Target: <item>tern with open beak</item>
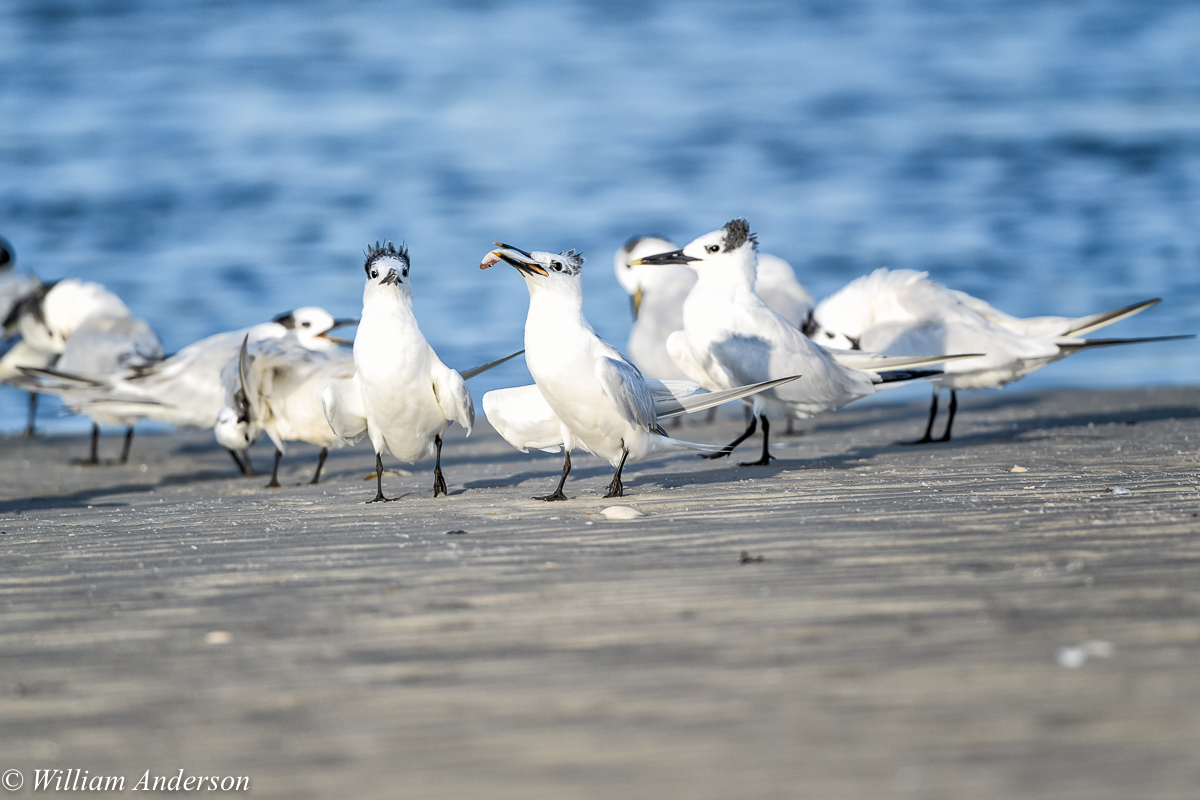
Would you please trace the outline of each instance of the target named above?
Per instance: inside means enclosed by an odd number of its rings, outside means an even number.
[[[563,473],[555,491],[538,499],[549,501],[566,500],[563,489],[571,467],[570,450],[581,448],[608,461],[616,470],[604,497],[623,497],[622,470],[627,461],[682,450],[711,451],[717,448],[670,438],[659,424],[658,409],[671,392],[657,396],[639,370],[619,351],[599,337],[583,315],[581,275],[584,257],[572,250],[560,253],[530,252],[497,242],[497,247],[481,261],[481,270],[503,261],[516,269],[524,279],[531,298],[525,328],[525,358],[536,387],[536,395],[527,386],[487,394],[484,407],[495,427],[520,450],[524,444],[546,449],[565,448]]]

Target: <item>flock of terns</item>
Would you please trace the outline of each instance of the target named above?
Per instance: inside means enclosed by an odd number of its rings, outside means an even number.
[[[337,319],[319,307],[304,307],[247,329],[215,334],[167,357],[153,329],[101,285],[70,278],[46,284],[13,269],[12,248],[0,238],[0,304],[4,341],[0,348],[0,380],[31,392],[29,430],[33,429],[38,393],[51,393],[93,422],[89,464],[98,464],[99,425],[126,426],[121,463],[128,459],[135,422],[149,418],[181,427],[210,428],[243,473],[254,474],[247,447],[265,433],[276,447],[270,486],[278,486],[278,466],[289,442],[301,441],[322,447],[312,483],[317,483],[329,449],[369,439],[375,451],[376,501],[383,501],[383,453],[410,464],[434,455],[434,497],[448,492],[441,468],[442,434],[453,421],[471,432],[475,411],[466,380],[523,352],[535,384],[487,392],[482,403],[490,424],[516,449],[566,453],[560,481],[542,500],[563,500],[574,448],[597,454],[616,469],[604,497],[622,497],[625,462],[686,449],[711,459],[723,458],[762,427],[762,455],[744,466],[770,464],[770,421],[812,418],[884,389],[926,380],[934,387],[929,422],[919,443],[932,442],[940,389],[950,390],[950,407],[942,442],[950,438],[959,390],[1000,387],[1083,348],[1185,338],[1085,339],[1080,337],[1157,304],[1158,298],[1086,317],[1013,318],[978,299],[931,281],[920,271],[879,269],[815,305],[786,262],[759,252],[746,219],[736,219],[684,246],[653,236],[632,238],[615,256],[615,273],[632,300],[634,320],[626,355],[599,337],[582,314],[581,253],[526,251],[500,242],[481,260],[481,270],[502,263],[517,269],[530,292],[523,350],[469,370],[447,368],[421,334],[413,309],[409,252],[390,243],[367,248],[362,315],[358,320]],[[736,400],[746,404],[749,422],[744,433],[723,447],[673,439],[663,421]],[[330,333],[350,323],[359,325],[353,343]]]

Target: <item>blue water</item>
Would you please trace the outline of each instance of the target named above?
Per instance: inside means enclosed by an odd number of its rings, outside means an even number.
[[[1105,332],[1122,336],[1200,332],[1200,7],[1194,2],[710,2],[458,2],[434,6],[397,3],[10,0],[0,6],[0,232],[17,247],[20,265],[49,279],[75,275],[104,282],[156,328],[169,351],[212,333],[253,323],[298,305],[319,304],[340,316],[358,313],[365,244],[388,238],[410,245],[421,327],[447,363],[465,368],[520,347],[526,302],[525,286],[512,271],[476,269],[494,239],[529,249],[581,248],[592,259],[585,271],[587,313],[601,334],[623,346],[629,323],[627,299],[611,275],[612,253],[631,234],[657,231],[683,241],[747,215],[766,250],[788,258],[817,297],[880,265],[918,268],[1015,314],[1084,314],[1159,295],[1164,304]],[[1052,366],[1021,386],[1189,384],[1200,378],[1200,345],[1183,343],[1091,352]],[[517,361],[472,382],[475,392],[528,380]],[[0,390],[0,431],[22,426],[23,394]],[[83,423],[50,419],[45,425],[67,430]]]

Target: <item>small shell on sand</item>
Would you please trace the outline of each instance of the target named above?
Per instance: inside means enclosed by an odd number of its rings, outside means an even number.
[[[1024,467],[1019,466],[1015,466],[1009,471],[1012,473],[1023,473],[1028,471],[1028,469]]]
[[[631,507],[625,506],[611,506],[605,508],[599,513],[607,519],[630,519],[645,516],[645,514]]]

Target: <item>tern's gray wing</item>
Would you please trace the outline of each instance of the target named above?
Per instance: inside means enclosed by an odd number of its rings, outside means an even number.
[[[643,377],[637,369],[626,362],[606,357],[596,359],[595,375],[607,397],[611,400],[618,411],[630,424],[648,430],[656,430],[658,426],[653,397]]]
[[[69,337],[57,365],[63,371],[91,377],[107,377],[122,369],[143,365],[162,358],[164,349],[153,331],[144,321],[132,316],[93,316],[77,328]]]

